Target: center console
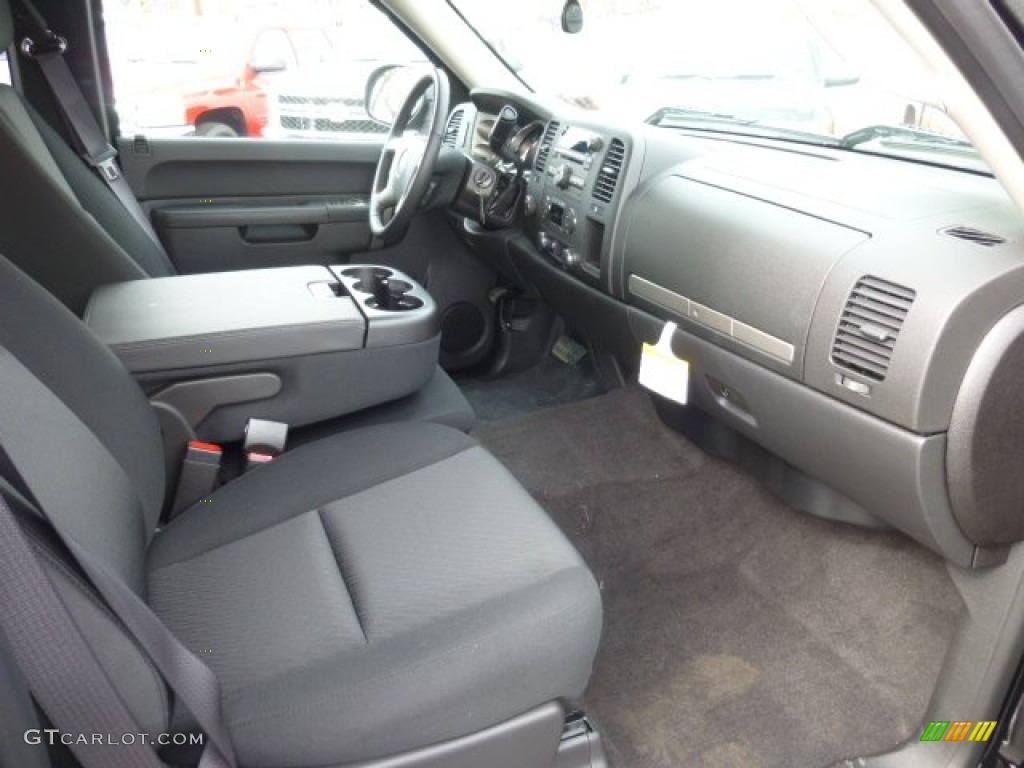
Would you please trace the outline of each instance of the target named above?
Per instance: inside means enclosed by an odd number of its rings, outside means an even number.
[[[158,409],[165,408],[203,439],[217,441],[238,439],[248,417],[276,420],[299,426],[350,413],[415,393],[431,379],[436,368],[440,340],[438,311],[430,295],[411,277],[385,266],[347,265],[335,267],[307,266],[159,278],[102,286],[92,297],[83,319],[134,374]]]
[[[628,147],[623,139],[589,127],[563,124],[552,120],[546,126],[535,164],[536,173],[531,180],[532,205],[538,210],[534,238],[539,250],[558,265],[580,277],[596,283],[603,280],[608,250],[605,235],[611,224],[617,192],[617,184],[625,162]]]

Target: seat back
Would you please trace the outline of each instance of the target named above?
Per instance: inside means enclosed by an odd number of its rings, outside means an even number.
[[[63,521],[76,539],[120,574],[136,591],[144,594],[145,549],[155,530],[164,496],[163,450],[157,419],[145,396],[117,359],[65,308],[37,284],[0,257],[0,344],[14,357],[5,364],[21,366],[31,374],[43,396],[29,398],[11,388],[0,390],[0,419],[4,419],[4,434],[14,433],[32,455],[40,500],[49,509],[45,495],[60,495],[61,507],[73,509],[73,518]]]
[[[4,258],[0,256],[0,345],[6,350],[0,364],[22,369],[18,388],[0,387],[0,414],[4,435],[17,435],[20,457],[30,457],[33,476],[24,479],[49,514],[61,514],[60,526],[141,595],[146,595],[145,552],[154,533],[163,500],[164,482],[163,452],[157,419],[146,398],[121,364],[66,307]],[[143,652],[99,599],[54,537],[42,525],[25,525],[43,556],[41,562],[107,675],[144,732],[162,732],[167,730],[170,706],[166,685]],[[0,467],[0,476],[9,476],[9,468]],[[11,486],[0,479],[0,491]],[[26,379],[30,394],[22,392]]]
[[[93,290],[102,284],[174,274],[168,256],[146,235],[116,197],[86,164],[13,88],[0,84],[0,165],[5,171],[0,188],[0,252],[40,283],[73,311],[81,314]],[[8,0],[0,0],[0,48],[9,48],[14,40],[14,29]]]

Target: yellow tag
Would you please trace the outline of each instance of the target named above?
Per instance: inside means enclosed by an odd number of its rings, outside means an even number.
[[[688,397],[689,363],[685,360],[676,357],[672,350],[671,343],[676,327],[675,323],[669,322],[664,327],[657,345],[643,343],[639,376],[639,383],[648,389],[681,404],[686,404]]]

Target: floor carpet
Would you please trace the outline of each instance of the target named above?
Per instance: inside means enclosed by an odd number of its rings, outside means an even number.
[[[537,365],[525,371],[492,379],[464,375],[456,378],[460,388],[475,410],[478,420],[485,422],[502,420],[600,395],[604,390],[591,366],[589,356],[585,357],[574,365],[567,365],[549,354]]]
[[[883,751],[916,734],[962,604],[940,560],[903,536],[819,520],[788,509],[746,473],[708,455],[660,423],[643,391],[628,389],[478,426],[476,433],[544,505],[581,552],[601,584],[605,610],[603,642],[584,704],[600,725],[614,768],[821,766],[839,758]]]

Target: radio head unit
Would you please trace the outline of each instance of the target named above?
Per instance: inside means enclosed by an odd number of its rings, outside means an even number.
[[[604,147],[604,141],[600,135],[592,131],[570,126],[564,132],[559,139],[554,149],[555,157],[589,168],[595,155]]]

